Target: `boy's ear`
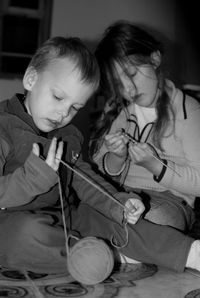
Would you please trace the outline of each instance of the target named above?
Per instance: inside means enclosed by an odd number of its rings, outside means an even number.
[[[154,51],[151,55],[151,60],[153,65],[155,69],[159,67],[161,63],[161,55],[160,51]]]
[[[23,83],[24,89],[28,90],[26,91],[31,91],[33,86],[34,86],[34,85],[38,78],[38,74],[35,68],[33,67],[28,67],[24,75],[23,79]]]

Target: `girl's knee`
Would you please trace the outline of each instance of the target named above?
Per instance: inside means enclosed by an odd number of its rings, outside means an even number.
[[[187,229],[187,224],[185,216],[181,213],[183,212],[176,212],[176,210],[161,210],[152,209],[154,210],[150,210],[145,216],[145,219],[157,224],[169,226],[176,228],[183,231]]]

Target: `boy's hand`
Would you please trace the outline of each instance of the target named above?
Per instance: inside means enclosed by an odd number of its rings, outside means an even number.
[[[57,171],[59,167],[61,156],[62,158],[63,148],[63,141],[59,142],[58,147],[57,144],[57,139],[55,138],[53,138],[50,145],[48,152],[47,157],[45,161],[54,171]],[[33,146],[32,152],[37,156],[39,157],[40,155],[39,148],[38,144],[34,143]]]
[[[144,205],[141,200],[132,198],[127,201],[125,205],[126,207],[124,215],[128,223],[135,224],[136,224],[140,217],[144,211],[145,209]]]

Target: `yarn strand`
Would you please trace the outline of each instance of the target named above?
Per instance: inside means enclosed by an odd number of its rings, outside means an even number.
[[[45,298],[45,297],[41,292],[37,286],[34,282],[29,276],[26,270],[23,270],[23,273],[26,279],[29,283],[33,292],[34,296],[37,298]]]
[[[80,174],[80,170],[78,171],[70,166],[69,164],[60,159],[58,160],[67,167],[78,175],[85,180],[90,184],[101,192],[109,198],[114,201],[124,209],[125,209],[128,211],[130,210],[120,202],[114,197],[111,195],[101,187],[89,179],[84,175],[81,172]]]
[[[69,254],[69,250],[68,239],[69,239],[67,231],[65,216],[64,209],[63,199],[62,190],[60,178],[59,176],[58,180],[59,192],[60,197],[61,209],[62,213],[63,225],[64,229],[65,241],[65,245],[67,257]]]

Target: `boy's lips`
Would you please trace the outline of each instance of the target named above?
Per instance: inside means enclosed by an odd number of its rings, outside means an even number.
[[[47,120],[50,124],[51,126],[56,127],[60,126],[62,122],[63,121],[58,120],[60,121],[56,120],[48,119]]]

